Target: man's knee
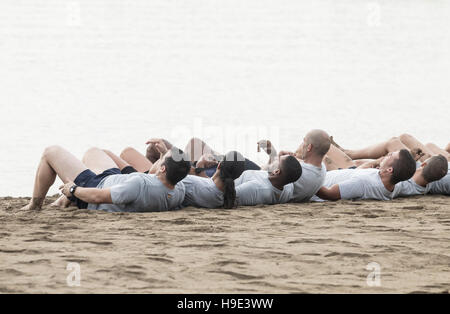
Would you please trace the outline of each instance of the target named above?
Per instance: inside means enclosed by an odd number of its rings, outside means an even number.
[[[97,147],[92,147],[88,149],[85,153],[85,155],[95,153],[100,151],[104,151],[103,150]]]
[[[388,140],[388,145],[395,145],[401,143],[401,138],[399,137],[393,137]]]
[[[127,147],[121,151],[120,156],[123,160],[124,158],[125,157],[131,153],[129,152],[135,152],[136,150],[132,147]]]
[[[389,142],[394,142],[400,140],[400,137],[399,137],[393,136],[395,137],[391,137],[389,140]]]
[[[61,146],[57,145],[53,145],[45,148],[42,157],[45,158],[49,158],[53,156],[57,153],[64,149]]]
[[[413,138],[413,136],[409,134],[405,133],[403,135],[402,133],[399,137],[400,140],[403,141],[407,141]]]
[[[84,154],[82,160],[83,164],[85,162],[88,156],[99,152],[103,152],[100,148],[96,147],[92,147],[88,149]]]

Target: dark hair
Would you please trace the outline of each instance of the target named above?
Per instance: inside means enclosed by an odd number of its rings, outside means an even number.
[[[394,161],[392,167],[393,171],[390,182],[395,185],[399,182],[405,181],[411,178],[414,174],[416,170],[416,163],[410,152],[406,149],[401,149],[399,152],[399,158]]]
[[[180,181],[186,177],[189,172],[191,167],[191,163],[188,156],[181,150],[173,146],[170,150],[172,151],[172,155],[166,157],[162,165],[164,165],[166,169],[166,177],[168,182],[175,185]]]
[[[230,151],[225,155],[220,163],[220,172],[219,176],[224,184],[224,190],[223,194],[224,202],[223,206],[227,209],[234,208],[236,201],[236,196],[235,185],[234,180],[238,178],[242,173],[245,169],[245,159],[239,152],[235,151]]]
[[[291,183],[296,181],[301,177],[302,171],[302,167],[300,163],[295,157],[291,156],[287,156],[281,163],[280,166],[281,174],[284,178],[285,184]]]
[[[430,158],[426,163],[427,163],[424,167],[422,174],[424,178],[428,183],[439,180],[445,176],[447,174],[448,170],[448,162],[446,158],[442,155],[438,155]]]

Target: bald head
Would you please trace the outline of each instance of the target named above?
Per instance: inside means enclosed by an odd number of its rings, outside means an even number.
[[[321,157],[322,157],[327,153],[329,149],[331,144],[329,135],[324,131],[319,129],[314,129],[307,133],[306,137],[305,138],[306,145],[312,145],[312,152],[317,155]]]

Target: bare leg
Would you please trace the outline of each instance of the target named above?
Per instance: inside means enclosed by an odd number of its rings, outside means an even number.
[[[116,165],[116,167],[120,169],[121,170],[126,167],[129,166],[130,166],[130,164],[115,154],[108,150],[104,150],[106,149],[102,150],[113,160]]]
[[[101,149],[94,147],[87,150],[82,159],[83,163],[92,171],[97,174],[100,174],[106,170],[113,168],[117,168],[116,164],[113,160],[106,152]]]
[[[399,137],[401,141],[410,151],[420,150],[423,154],[423,155],[419,160],[423,162],[424,161],[435,154],[431,151],[423,144],[410,134],[403,134]]]
[[[324,161],[327,171],[338,170],[340,167],[330,158],[326,155],[324,158]]]
[[[82,162],[69,152],[61,147],[57,146],[51,146],[46,148],[43,154],[36,174],[33,193],[31,202],[22,209],[40,209],[42,206],[46,195],[49,189],[56,179],[57,174],[64,183],[76,180],[74,179],[87,168]]]
[[[114,168],[118,167],[111,157],[104,151],[98,148],[90,148],[84,155],[82,161],[86,167],[95,173],[99,174],[108,169]],[[58,207],[68,207],[70,204],[70,200],[66,196],[62,195],[58,200],[51,204],[51,206]],[[115,155],[110,152],[110,154]],[[116,157],[120,159],[117,155]]]
[[[353,161],[357,167],[358,167],[368,162],[372,162],[375,160],[373,159],[356,159],[358,160],[353,160]]]
[[[325,163],[328,171],[331,170],[335,170],[336,167],[346,169],[352,167],[356,167],[356,165],[351,158],[342,151],[335,146],[331,145],[326,157]]]
[[[192,138],[188,143],[186,146],[185,151],[190,156],[191,160],[191,162],[198,161],[202,155],[207,154],[220,155],[220,153],[216,152],[208,145],[205,142],[198,138]]]
[[[343,150],[351,159],[377,159],[388,154],[390,152],[394,152],[403,149],[410,149],[398,138],[393,136],[390,140],[377,144],[358,150]]]
[[[153,164],[153,163],[148,160],[145,156],[140,153],[135,149],[131,147],[127,147],[121,152],[120,157],[120,158],[133,167],[139,172],[144,172],[148,171],[152,168]]]
[[[445,150],[442,149],[437,146],[437,145],[433,143],[429,143],[425,145],[429,151],[430,150],[433,154],[433,155],[437,155],[440,154],[447,158],[449,161],[450,159],[450,153]]]

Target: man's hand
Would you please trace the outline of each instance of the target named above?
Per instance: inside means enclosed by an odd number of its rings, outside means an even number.
[[[70,181],[65,184],[60,186],[59,189],[65,196],[69,198],[73,196],[72,195],[70,192],[70,189],[75,183],[71,181]]]
[[[286,155],[290,155],[295,157],[295,154],[292,152],[283,150],[279,152],[278,155],[280,157]]]
[[[162,139],[155,138],[151,139],[146,142],[149,146],[147,149],[147,151],[152,147],[153,147],[160,153],[160,157],[162,157],[168,150],[163,140],[163,139]]]
[[[262,148],[267,154],[271,155],[272,153],[272,142],[271,144],[270,140],[261,140],[257,142],[257,152],[261,152],[260,151]]]
[[[218,162],[212,154],[208,153],[203,155],[202,155],[198,161],[197,162],[196,167],[199,168],[211,168],[219,164],[218,163]]]

